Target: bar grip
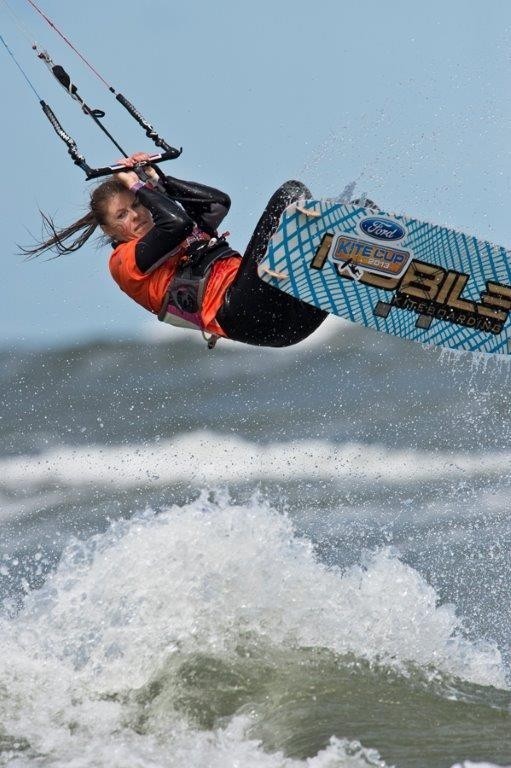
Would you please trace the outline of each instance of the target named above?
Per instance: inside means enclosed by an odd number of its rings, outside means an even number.
[[[176,150],[178,149],[171,148],[171,150],[163,153],[151,156],[149,160],[140,163],[133,167],[128,169],[122,163],[95,169],[90,169],[86,176],[87,180],[103,177],[127,170],[137,170],[137,168],[141,168],[176,158],[181,154],[182,149]]]

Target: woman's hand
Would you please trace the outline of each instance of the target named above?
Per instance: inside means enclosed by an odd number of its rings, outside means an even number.
[[[141,181],[136,172],[132,171],[122,171],[115,174],[115,175],[124,185],[127,189],[131,189],[134,185]]]
[[[132,168],[141,163],[150,161],[153,155],[143,152],[137,152],[126,158],[122,158],[117,161],[119,165],[123,165],[128,168]],[[149,165],[147,165],[142,169],[153,184],[157,185],[159,181],[159,177],[154,168]]]

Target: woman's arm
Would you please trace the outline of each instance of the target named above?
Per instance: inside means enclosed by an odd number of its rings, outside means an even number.
[[[161,178],[150,165],[145,170],[152,183],[162,182],[166,194],[142,184],[135,172],[128,169],[135,163],[149,159],[149,155],[142,152],[120,161],[126,165],[127,170],[118,174],[118,178],[130,189],[135,192],[138,199],[152,214],[154,226],[137,244],[135,254],[137,266],[145,274],[150,273],[160,265],[178,245],[190,235],[195,224],[209,235],[215,235],[218,226],[229,210],[231,203],[229,196],[217,189],[198,183],[183,181],[170,176]]]
[[[180,203],[188,214],[199,227],[209,234],[215,235],[219,225],[229,211],[231,203],[230,197],[225,193],[219,190],[199,183],[184,181],[166,175],[162,182],[168,195],[174,200]]]
[[[194,221],[180,206],[166,195],[142,185],[135,193],[139,202],[151,212],[154,224],[153,228],[137,242],[135,253],[135,258],[137,266],[143,274],[147,274],[153,271],[168,257],[170,252],[182,243],[191,233],[194,227]]]

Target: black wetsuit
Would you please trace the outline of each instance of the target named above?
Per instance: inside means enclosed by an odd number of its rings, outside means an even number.
[[[219,190],[200,184],[183,181],[169,177],[164,177],[165,193],[142,186],[136,193],[138,199],[152,214],[154,226],[137,244],[135,251],[136,264],[142,273],[147,274],[153,271],[168,257],[169,253],[181,244],[191,233],[195,225],[211,236],[215,235],[219,225],[228,212],[231,204],[229,196]]]
[[[291,181],[281,186],[271,198],[254,231],[235,277],[216,316],[216,320],[229,338],[252,345],[279,347],[295,344],[307,337],[323,322],[327,313],[298,300],[261,280],[257,273],[257,265],[264,255],[270,238],[276,229],[283,210],[298,198],[311,196],[309,191],[301,182]],[[166,177],[164,181],[166,194],[143,187],[136,193],[140,202],[151,211],[155,227],[137,243],[135,256],[138,268],[144,273],[150,273],[191,233],[194,223],[208,234],[215,235],[218,226],[229,210],[230,200],[227,195],[211,187]]]

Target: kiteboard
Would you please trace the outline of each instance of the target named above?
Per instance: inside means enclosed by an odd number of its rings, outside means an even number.
[[[449,228],[355,204],[324,200],[302,200],[287,207],[258,267],[258,272],[261,279],[303,301],[358,324],[417,342],[458,350],[506,355],[511,353],[511,251]]]

